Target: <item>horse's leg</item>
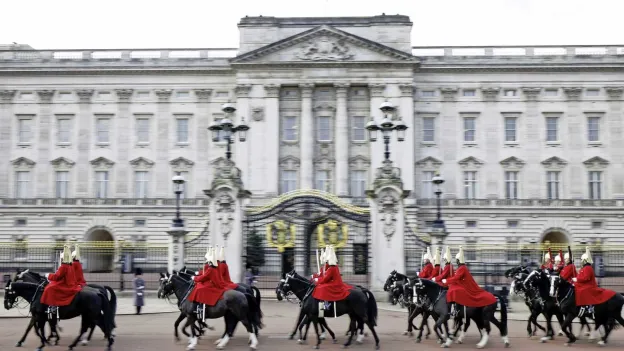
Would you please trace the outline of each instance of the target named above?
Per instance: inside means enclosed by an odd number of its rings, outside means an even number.
[[[187,347],[186,350],[194,350],[197,344],[197,335],[195,330],[192,326],[191,329],[191,337],[189,338],[189,342]],[[186,328],[186,326],[191,326],[195,324],[196,318],[192,311],[191,313],[187,314],[187,320],[186,324],[184,328]]]
[[[315,331],[317,336],[317,344],[315,345],[315,349],[319,349],[322,341],[321,340],[319,330],[318,321],[316,317],[312,317],[311,319],[314,326]]]
[[[415,306],[414,305],[410,303],[408,306],[408,316],[407,320],[408,324],[406,331],[403,332],[403,335],[407,335],[412,336],[413,334],[413,329],[412,322],[413,318],[412,315],[415,308]]]
[[[37,316],[37,319],[35,323],[35,328],[39,329],[39,333],[38,333],[40,338],[41,344],[37,350],[38,351],[42,350],[46,343],[45,335],[45,331],[44,329],[47,317],[47,313],[44,312],[44,313]]]
[[[93,321],[90,326],[90,331],[86,338],[83,338],[81,342],[81,345],[86,346],[91,339],[95,329],[96,325],[95,321],[94,323]]]
[[[333,343],[337,343],[337,339],[335,338],[335,334],[330,328],[327,323],[327,320],[324,318],[320,320],[321,331],[323,328],[324,327],[326,331],[330,334]],[[307,329],[306,331],[306,338],[307,336]],[[323,338],[323,335],[322,336]]]
[[[350,331],[348,338],[346,342],[343,346],[345,348],[349,347],[351,345],[353,337],[355,332],[354,331],[356,328],[356,320],[357,316],[355,314],[349,313],[350,320],[349,327],[349,333]]]
[[[480,349],[485,347],[486,346],[489,339],[489,334],[491,330],[491,328],[490,321],[491,317],[490,313],[493,315],[494,311],[490,311],[492,312],[488,312],[483,313],[481,319],[482,317],[481,323],[476,323],[480,330],[482,330],[481,340],[477,343],[476,347]],[[479,319],[475,320],[479,322]],[[481,324],[481,326],[478,325]]]
[[[422,339],[422,335],[424,331],[424,327],[423,326],[425,323],[425,319],[423,318],[422,317],[421,321],[418,334],[416,339],[416,343],[420,343]]]
[[[288,339],[291,340],[293,339],[298,329],[300,332],[300,339],[301,337],[301,330],[302,326],[301,324],[303,320],[306,316],[303,313],[303,309],[300,309],[299,316],[298,314],[297,322],[294,329],[291,334],[290,334]]]
[[[298,344],[303,344],[306,342],[307,336],[311,322],[308,319],[306,323],[305,324],[302,320],[302,324],[300,328],[300,337],[298,341]],[[305,332],[302,332],[302,331],[305,325]],[[324,319],[319,319],[322,320]]]
[[[296,327],[296,331],[298,328],[299,332],[299,336],[298,343],[302,344],[305,337],[307,337],[307,333],[311,322],[307,315],[303,315],[303,317],[300,313],[300,318],[298,326]],[[306,329],[305,332],[306,334],[304,338],[304,332],[303,329],[305,325]]]
[[[17,347],[21,347],[26,338],[28,334],[35,324],[35,318],[33,315],[30,320],[26,330],[22,338],[17,342],[15,346]]]
[[[564,344],[567,346],[574,343],[577,339],[572,330],[571,326],[572,322],[576,316],[573,314],[568,313],[565,315],[565,319],[563,324],[562,329],[568,338],[568,341]],[[568,329],[569,327],[569,331],[568,333]]]
[[[87,332],[90,325],[90,321],[87,315],[88,314],[83,314],[81,320],[80,332],[74,341],[68,346],[69,350],[72,350],[78,343],[83,335]]]
[[[431,331],[429,327],[428,322],[429,317],[431,314],[426,311],[424,311],[423,314],[423,319],[424,325],[427,329],[427,333],[425,336],[426,339],[429,339],[429,335],[431,334]],[[421,324],[421,328],[423,327]]]
[[[180,340],[178,330],[179,324],[186,318],[185,314],[181,312],[180,314],[174,323],[174,338],[176,342],[179,342]]]

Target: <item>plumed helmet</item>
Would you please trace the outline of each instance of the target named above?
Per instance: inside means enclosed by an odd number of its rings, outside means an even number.
[[[462,264],[464,264],[465,263],[464,252],[462,245],[461,247],[460,245],[458,253],[456,255],[456,260],[460,261],[458,262]]]
[[[440,256],[440,251],[439,247],[436,247],[433,262],[434,260],[434,265],[440,265],[441,261]]]
[[[547,252],[544,256],[544,262],[545,262],[551,259],[551,257],[550,253]]]
[[[334,250],[333,246],[330,246],[328,250],[329,250],[329,253],[326,252],[327,258],[328,263],[330,266],[337,265],[337,257]]]
[[[593,264],[593,262],[589,248],[590,247],[586,247],[586,252],[581,256],[581,260],[583,263],[583,261],[590,264]]]
[[[72,255],[72,259],[77,260],[75,261],[80,261],[80,248],[78,244],[75,244],[75,248],[71,255]]]
[[[225,257],[225,247],[223,246],[220,251],[219,255],[219,259],[220,261],[224,261],[226,260]]]
[[[207,253],[205,255],[206,263],[208,263],[210,258],[211,258],[212,245],[211,247],[210,245],[207,249]]]
[[[218,266],[218,264],[217,260],[215,256],[216,251],[214,248],[210,248],[209,251],[206,256],[206,263],[211,264],[214,266]]]
[[[450,263],[452,259],[451,251],[450,246],[447,246],[444,254],[443,259],[447,262],[445,263]]]
[[[72,262],[70,245],[64,245],[64,247],[62,259],[62,263],[70,263]]]
[[[319,258],[319,264],[324,265],[324,263],[325,249],[323,248],[320,249]]]
[[[215,260],[216,261],[220,261],[220,246],[218,245],[217,244],[214,248],[213,257]]]
[[[557,255],[556,257],[555,255],[555,260],[553,260],[557,263],[561,262],[562,260],[562,259],[561,255]]]
[[[564,260],[565,262],[569,262],[570,258],[570,255],[567,251],[564,255]]]
[[[326,245],[323,257],[322,259],[322,263],[323,265],[329,261],[331,252],[333,248],[332,246],[328,245]]]
[[[425,260],[432,261],[432,257],[430,249],[430,247],[427,247],[427,249],[425,255],[423,257],[423,261]]]

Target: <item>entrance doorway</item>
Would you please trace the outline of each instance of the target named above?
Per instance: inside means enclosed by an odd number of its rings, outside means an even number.
[[[553,249],[562,249],[567,247],[569,241],[567,235],[563,231],[559,230],[550,230],[545,233],[542,239],[541,243],[545,246],[549,246]]]
[[[93,228],[87,235],[87,243],[81,253],[83,257],[81,259],[83,268],[86,272],[99,273],[112,272],[114,268],[115,246],[114,239],[111,233],[107,229],[101,228]]]

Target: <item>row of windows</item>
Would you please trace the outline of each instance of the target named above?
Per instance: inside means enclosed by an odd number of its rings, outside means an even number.
[[[53,226],[56,227],[67,227],[67,218],[54,218],[53,221]],[[26,218],[16,218],[14,221],[14,227],[24,227],[28,225],[28,219]],[[137,218],[133,219],[133,226],[136,227],[145,227],[147,224],[147,220],[142,218]]]
[[[502,89],[501,93],[503,97],[516,97],[520,96],[518,89],[508,88],[510,89]],[[430,89],[423,89],[419,91],[419,97],[432,98],[437,96],[436,90]],[[545,88],[543,91],[543,95],[547,97],[556,97],[560,95],[560,90],[557,88]],[[469,89],[461,89],[461,96],[470,98],[471,97],[477,97],[477,89],[467,88]],[[584,92],[586,97],[595,97],[600,96],[600,88],[587,88]]]
[[[561,137],[565,135],[561,126],[561,117],[557,114],[549,114],[545,116],[544,125],[544,137],[546,141],[555,143],[561,141]],[[601,142],[601,114],[592,113],[586,115],[586,140],[589,142]],[[463,141],[467,143],[474,143],[478,141],[478,117],[471,115],[462,117],[462,128]],[[516,115],[505,115],[503,119],[504,139],[505,143],[516,143],[519,139],[518,131],[519,127],[519,117]],[[422,117],[422,142],[436,142],[436,117]]]
[[[299,133],[298,116],[287,115],[282,117],[282,141],[295,142],[299,140]],[[332,118],[328,116],[318,116],[316,119],[316,140],[323,142],[331,142],[333,139],[333,133]],[[353,116],[350,120],[350,140],[356,142],[363,142],[367,141],[366,126],[367,118],[363,116]]]
[[[68,101],[76,98],[73,92],[66,91],[61,91],[57,93],[57,98],[62,101]],[[36,93],[26,91],[28,92],[19,92],[18,99],[22,101],[35,101]],[[112,100],[116,95],[108,91],[98,91],[95,97],[100,100]],[[154,97],[153,93],[149,91],[140,90],[135,92],[133,96],[138,99],[147,99]],[[178,99],[188,99],[192,96],[190,91],[184,90],[180,90],[174,92],[173,96]],[[218,91],[214,93],[214,97],[221,98],[228,98],[231,94],[227,91]]]

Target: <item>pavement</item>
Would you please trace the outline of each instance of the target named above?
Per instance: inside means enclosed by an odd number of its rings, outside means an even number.
[[[113,350],[120,351],[156,350],[181,351],[185,350],[188,339],[181,334],[182,340],[176,344],[174,340],[172,326],[178,314],[166,313],[159,313],[147,315],[119,315],[116,320],[118,326]],[[286,302],[262,301],[264,327],[260,332],[258,350],[275,351],[306,351],[311,349],[315,340],[314,327],[309,331],[307,344],[299,345],[295,340],[288,340],[287,336],[294,327],[299,305]],[[414,337],[402,336],[405,325],[405,313],[383,309],[379,313],[376,330],[379,336],[381,350],[440,350],[439,346],[434,339],[424,339],[416,346]],[[565,338],[559,338],[546,344],[541,344],[538,337],[526,338],[526,321],[509,321],[511,349],[524,350],[535,348],[557,351],[570,349],[564,346]],[[27,323],[26,319],[0,318],[0,350],[11,350],[24,333]],[[339,343],[333,345],[329,339],[322,342],[321,350],[339,350],[346,339],[344,335],[348,325],[348,316],[335,319],[331,318],[326,321],[336,334]],[[44,347],[46,351],[64,351],[78,333],[80,318],[60,322],[63,329],[59,346]],[[214,341],[221,335],[223,328],[223,320],[206,321],[216,329],[209,332],[199,340],[196,351],[215,350]],[[225,350],[249,350],[247,334],[240,325]],[[450,348],[462,350],[474,350],[480,336],[473,324],[469,329],[463,344],[453,344]],[[104,350],[105,344],[100,330],[96,330],[88,346],[78,346],[77,350]],[[620,328],[611,334],[607,348],[622,350],[624,346],[624,329]],[[487,350],[504,350],[504,345],[497,330],[493,329]],[[354,343],[352,348],[362,350],[374,350],[374,340],[370,335],[365,337],[362,346]],[[22,346],[28,350],[35,349],[39,344],[32,331]],[[599,348],[596,344],[583,339],[578,341],[578,347]],[[150,299],[145,306],[157,305],[156,300]]]

